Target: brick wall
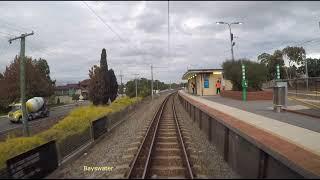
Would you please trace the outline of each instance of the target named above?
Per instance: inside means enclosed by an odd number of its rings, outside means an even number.
[[[257,100],[272,100],[273,98],[273,91],[266,90],[266,91],[248,92],[247,93],[247,99],[248,101]],[[234,99],[238,100],[242,100],[242,92],[240,91],[222,91],[221,94],[222,97],[225,97]]]

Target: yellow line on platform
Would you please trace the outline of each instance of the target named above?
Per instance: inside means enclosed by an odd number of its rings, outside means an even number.
[[[311,108],[314,107],[312,108],[320,109],[320,106],[315,105],[310,103],[308,103],[304,101],[296,99],[292,97],[288,97],[288,99],[293,100],[304,103],[305,104],[309,106],[309,107],[312,106]]]

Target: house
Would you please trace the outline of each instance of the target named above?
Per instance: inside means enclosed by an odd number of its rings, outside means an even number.
[[[62,85],[63,86],[56,86],[54,92],[56,96],[56,98],[55,102],[57,102],[59,97],[60,102],[63,103],[72,103],[76,101],[71,98],[75,95],[78,95],[83,99],[85,100],[88,99],[88,94],[89,78],[78,83]]]
[[[88,90],[90,79],[86,79],[84,80],[80,82],[79,81],[80,86],[81,94],[84,100],[88,99]]]

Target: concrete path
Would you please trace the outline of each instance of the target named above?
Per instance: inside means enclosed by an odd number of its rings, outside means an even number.
[[[179,91],[183,94],[191,99],[195,100],[221,112],[225,113],[243,122],[247,123],[265,131],[269,132],[278,136],[301,147],[318,155],[320,155],[320,145],[319,141],[320,137],[320,133],[304,128],[300,127],[287,123],[268,117],[250,112],[226,105],[208,100],[200,97],[190,95],[182,91]],[[320,121],[318,125],[319,127]]]

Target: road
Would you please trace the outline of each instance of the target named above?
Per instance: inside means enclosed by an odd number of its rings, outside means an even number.
[[[72,104],[54,107],[50,108],[50,113],[49,117],[36,119],[29,121],[29,125],[32,125],[40,123],[45,121],[48,120],[65,116],[73,109],[78,105],[82,106],[83,105],[89,104],[89,102],[85,102],[87,101],[76,104]],[[0,134],[2,134],[10,130],[22,127],[22,123],[11,123],[9,119],[6,117],[0,117]]]

